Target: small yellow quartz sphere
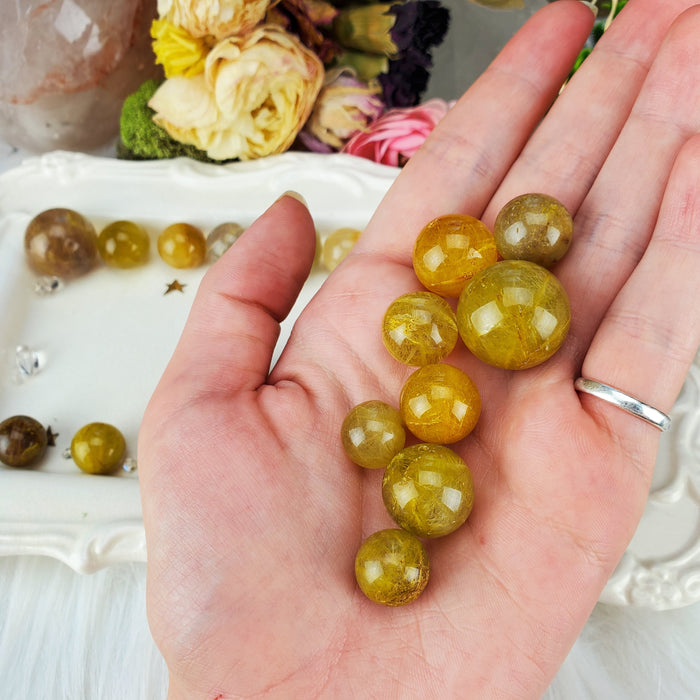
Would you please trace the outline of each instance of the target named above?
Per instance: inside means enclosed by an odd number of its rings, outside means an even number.
[[[413,253],[413,266],[418,279],[427,289],[443,296],[458,297],[465,285],[476,273],[497,261],[498,254],[493,233],[479,220],[466,214],[451,214],[436,218],[427,224],[419,234],[415,243]]]
[[[385,347],[394,358],[407,365],[420,366],[438,362],[450,353],[456,345],[458,334],[455,314],[449,304],[441,297],[431,292],[415,292],[403,295],[392,302],[385,314],[382,326],[382,336]]]
[[[351,460],[360,466],[372,469],[385,467],[398,452],[404,447],[406,436],[399,411],[384,402],[377,400],[372,400],[357,405],[347,414],[341,427],[341,440],[346,453]]]
[[[325,240],[322,246],[321,257],[324,267],[329,271],[334,270],[347,255],[353,247],[361,235],[361,231],[353,228],[343,227],[332,232]]]
[[[430,564],[425,547],[417,537],[407,531],[393,528],[379,531],[371,535],[361,544],[355,559],[355,576],[361,591],[372,601],[383,605],[395,607],[412,602],[423,592],[429,580]]]
[[[142,265],[148,261],[150,244],[150,239],[148,234],[142,227],[131,221],[120,220],[107,225],[100,233],[97,240],[98,249],[102,258],[108,265],[119,268],[126,269]]]
[[[126,452],[125,440],[121,432],[115,427],[106,423],[94,422],[84,426],[76,432],[72,439],[70,450],[73,460],[82,471],[92,474],[111,474],[123,464]]]
[[[178,269],[191,268],[197,267],[203,263],[207,254],[206,238],[200,229],[187,223],[176,223],[167,227],[160,235],[157,242],[158,251],[161,258],[170,266]]]
[[[465,288],[459,300],[457,314],[460,335],[471,352],[486,363],[505,369],[524,369],[538,365],[552,356],[559,348],[567,336],[570,324],[570,308],[568,298],[561,284],[551,272],[534,263],[518,260],[500,261],[478,274]]]
[[[474,498],[474,489],[472,475],[466,463],[451,449],[442,445],[428,444],[418,444],[406,448],[397,454],[387,467],[383,478],[382,491],[383,500],[390,515],[402,528],[420,537],[439,537],[452,533],[465,522],[472,510]]]
[[[538,193],[527,193],[514,198],[503,207],[497,216],[494,227],[494,235],[499,253],[505,259],[514,259],[527,260],[549,268],[564,256],[568,249],[573,235],[573,223],[571,215],[563,204],[549,195]]]
[[[400,396],[400,411],[407,428],[420,440],[425,442],[448,444],[461,440],[473,430],[481,414],[481,400],[477,387],[469,376],[459,368],[446,364],[431,364],[416,370],[405,383]]]

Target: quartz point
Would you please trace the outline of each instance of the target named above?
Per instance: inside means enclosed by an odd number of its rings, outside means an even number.
[[[137,462],[135,458],[131,457],[127,457],[122,464],[122,468],[125,472],[130,473],[137,471]]]
[[[63,289],[64,285],[63,281],[58,276],[41,276],[35,281],[34,288],[35,293],[40,296],[46,296],[57,292]]]
[[[45,363],[45,358],[43,353],[38,352],[25,345],[20,345],[16,347],[15,355],[16,377],[19,382],[23,382],[30,377],[39,373],[42,369]]]
[[[36,152],[58,149],[85,150],[102,146],[118,134],[121,108],[124,98],[148,78],[163,76],[151,49],[150,24],[156,16],[156,3],[151,0],[122,0],[118,3],[99,0],[23,0],[23,2],[0,2],[0,61],[3,69],[0,75],[0,135],[10,144]]]

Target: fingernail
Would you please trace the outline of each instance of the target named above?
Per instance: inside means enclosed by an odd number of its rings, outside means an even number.
[[[582,4],[586,6],[593,12],[595,18],[598,14],[598,7],[596,3],[596,0],[579,0]]]
[[[308,208],[308,205],[304,197],[299,193],[295,191],[289,190],[282,194],[279,198],[280,199],[286,196],[294,198]]]

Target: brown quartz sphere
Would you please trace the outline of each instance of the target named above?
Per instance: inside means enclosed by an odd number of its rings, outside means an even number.
[[[497,216],[494,228],[494,235],[500,255],[505,259],[527,260],[545,267],[550,267],[563,257],[570,245],[573,233],[573,223],[571,215],[563,204],[553,197],[539,193],[528,193],[514,198],[503,207]]]
[[[25,249],[30,267],[37,273],[66,279],[78,277],[90,271],[98,260],[97,236],[93,224],[76,211],[64,208],[54,208],[43,211],[31,220],[25,232]]]
[[[406,426],[420,441],[447,444],[459,441],[473,430],[481,414],[481,400],[477,387],[469,376],[457,367],[443,363],[427,365],[416,370],[406,381],[400,394],[400,412]]]
[[[429,290],[446,297],[458,297],[465,285],[476,273],[497,261],[498,254],[494,237],[490,230],[479,220],[466,214],[449,214],[435,219],[428,223],[419,234],[415,243],[412,256],[414,270],[419,280]]]
[[[345,452],[352,461],[360,466],[371,469],[384,468],[404,446],[406,437],[400,413],[393,407],[379,400],[371,400],[357,405],[348,412],[341,427],[341,439]]]
[[[48,442],[47,432],[41,423],[30,417],[22,415],[17,415],[0,422],[0,462],[10,467],[30,467],[44,455]]]
[[[206,238],[200,229],[190,224],[184,223],[175,223],[163,230],[158,239],[157,246],[160,257],[170,266],[178,269],[193,268],[197,267],[204,262],[207,254]]]

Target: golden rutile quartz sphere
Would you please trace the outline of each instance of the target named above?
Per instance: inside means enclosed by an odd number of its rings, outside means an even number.
[[[98,422],[94,422],[86,425],[76,432],[71,441],[71,455],[75,463],[82,471],[92,474],[110,474],[123,465],[126,452],[125,440],[121,432],[115,427],[109,424]]]
[[[481,400],[477,387],[468,375],[456,367],[445,364],[431,364],[416,370],[405,383],[400,396],[400,411],[407,428],[419,439],[425,442],[449,444],[458,441],[470,433],[476,425],[481,412]]]
[[[515,198],[506,204],[497,215],[494,227],[494,235],[499,253],[505,259],[517,259],[530,261],[549,268],[564,256],[568,249],[573,235],[573,223],[571,215],[563,204],[549,195],[537,193],[528,193]]]
[[[387,529],[371,534],[361,545],[355,558],[355,576],[361,590],[371,601],[388,606],[399,606],[412,602],[422,593],[428,583],[430,568],[428,556],[424,546],[417,537],[404,530],[396,529]]]
[[[543,267],[527,261],[509,260],[497,263],[478,274],[465,288],[459,300],[457,314],[460,335],[471,352],[488,364],[507,369],[525,369],[542,363],[557,351],[568,334],[570,322],[570,305],[565,291],[555,276]]]
[[[159,254],[164,261],[172,267],[180,269],[197,267],[203,263],[207,254],[206,238],[200,229],[192,225],[184,223],[176,223],[169,226],[160,234],[157,244]]]
[[[382,494],[385,505],[392,518],[404,529],[420,537],[439,537],[451,533],[464,523],[472,510],[474,495],[473,479],[466,463],[451,449],[442,445],[428,444],[419,444],[406,448],[397,454],[387,467],[383,479]]]
[[[377,400],[372,400],[357,405],[347,414],[341,427],[341,440],[346,453],[353,462],[363,467],[373,469],[385,467],[398,452],[404,447],[406,436],[399,411],[384,402]]]
[[[328,271],[334,270],[347,255],[360,237],[361,231],[357,229],[347,227],[343,227],[332,232],[325,240],[322,245],[321,255],[321,259],[324,266]]]
[[[420,366],[438,362],[452,351],[456,345],[458,334],[455,314],[450,306],[442,297],[430,292],[415,292],[403,295],[392,302],[385,314],[382,326],[382,336],[385,347],[394,358],[407,365]]]
[[[107,225],[100,233],[97,241],[99,252],[106,264],[115,267],[124,269],[136,267],[145,264],[149,257],[150,239],[147,232],[140,226],[130,221],[120,220]]]
[[[490,230],[479,220],[471,216],[460,214],[451,214],[436,218],[425,226],[418,236],[413,251],[413,265],[417,277],[427,289],[443,296],[458,297],[467,282],[479,271],[496,262],[498,255],[494,237]]]
[[[38,273],[63,278],[75,278],[88,272],[94,267],[98,260],[97,236],[93,224],[76,211],[64,208],[54,208],[42,212],[32,219],[28,225],[25,234],[25,249],[30,267]]]

